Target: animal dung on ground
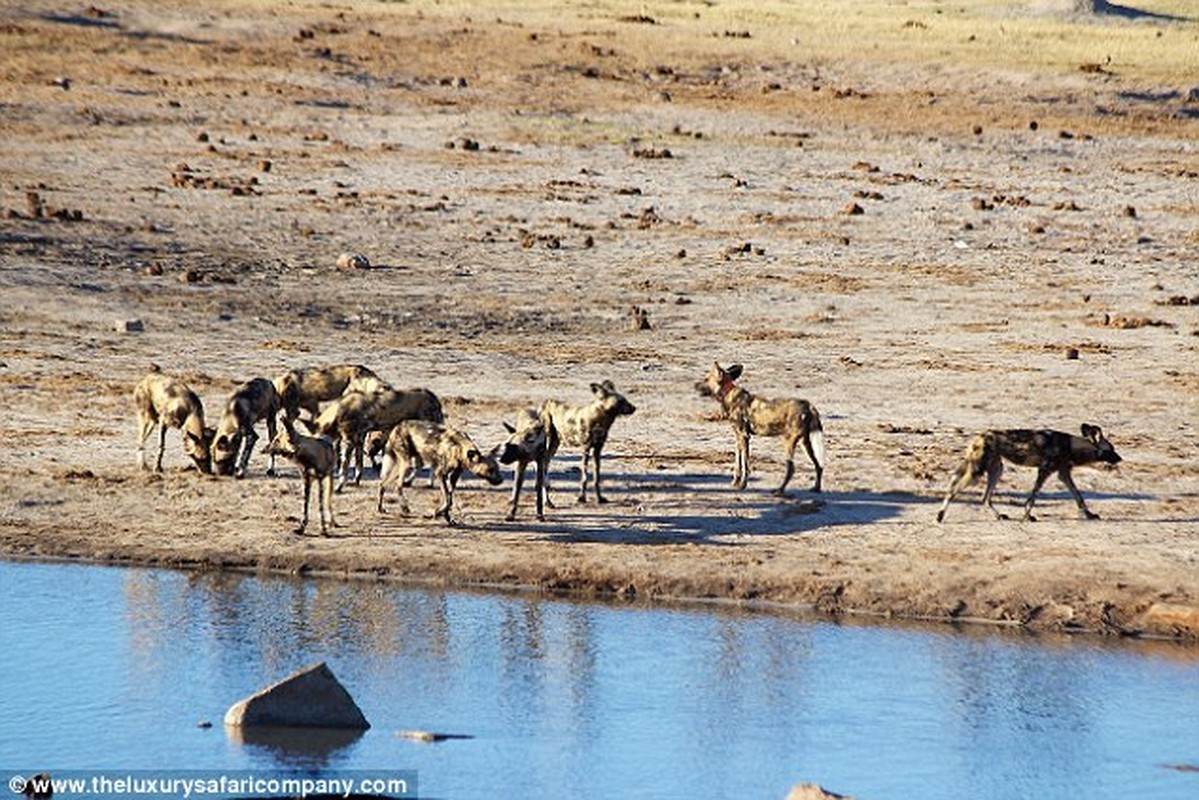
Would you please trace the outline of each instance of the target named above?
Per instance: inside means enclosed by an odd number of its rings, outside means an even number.
[[[367,256],[360,253],[344,252],[336,259],[336,266],[341,269],[350,269],[363,270],[371,268],[371,263]]]
[[[338,681],[325,662],[319,662],[292,674],[231,706],[224,717],[225,726],[237,727],[250,726],[283,726],[366,730],[370,726],[359,708],[343,685]]]

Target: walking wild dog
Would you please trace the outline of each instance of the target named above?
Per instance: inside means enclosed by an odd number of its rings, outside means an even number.
[[[211,429],[205,429],[203,408],[199,397],[181,381],[163,374],[157,365],[151,364],[147,373],[134,389],[133,398],[138,418],[137,465],[142,469],[147,468],[145,457],[145,443],[156,423],[160,429],[158,452],[154,470],[161,473],[167,428],[176,428],[182,430],[184,451],[191,457],[200,471],[206,473],[211,472],[211,460],[209,444]]]
[[[363,365],[340,365],[318,368],[291,369],[273,380],[280,399],[280,403],[287,420],[294,421],[298,416],[301,409],[307,411],[312,419],[320,414],[319,403],[334,400],[348,392],[357,391],[368,393],[390,388],[388,384],[380,379],[373,371]]]
[[[217,474],[244,477],[253,448],[259,438],[254,429],[255,423],[266,420],[269,441],[276,438],[276,418],[280,409],[279,396],[272,381],[265,378],[254,378],[237,388],[227,403],[214,435],[212,449],[213,461]],[[275,456],[271,453],[267,473],[274,475]]]
[[[1038,470],[1032,491],[1025,503],[1023,521],[1035,520],[1032,511],[1036,496],[1050,474],[1055,472],[1074,498],[1083,518],[1096,520],[1099,516],[1088,509],[1071,476],[1073,466],[1100,463],[1115,465],[1123,460],[1098,426],[1082,423],[1080,436],[1052,430],[1029,430],[1023,429],[986,431],[975,436],[968,445],[963,462],[956,471],[949,490],[937,514],[937,521],[942,522],[949,504],[955,496],[985,474],[988,478],[981,502],[999,519],[1007,519],[992,506],[993,491],[1004,469],[1003,460],[1021,466],[1035,466]]]
[[[530,462],[535,463],[536,518],[544,521],[544,505],[546,498],[546,481],[551,454],[558,446],[558,434],[547,416],[525,408],[517,417],[516,425],[503,424],[511,435],[504,445],[498,461],[502,464],[516,463],[514,471],[514,485],[509,513],[506,518],[509,522],[515,519],[518,502],[526,468]]]
[[[746,488],[749,472],[749,447],[751,435],[783,436],[786,459],[783,481],[772,493],[782,497],[794,472],[794,455],[797,444],[802,442],[804,449],[815,468],[815,481],[811,491],[821,492],[824,456],[823,432],[819,414],[813,405],[803,399],[783,399],[773,400],[757,397],[734,383],[743,373],[743,365],[735,364],[724,369],[715,361],[713,367],[695,387],[701,395],[715,398],[721,405],[724,415],[733,427],[736,441],[736,452],[732,485],[738,489]]]
[[[582,448],[581,473],[578,502],[585,502],[588,479],[587,467],[589,459],[594,459],[594,484],[597,503],[607,503],[601,492],[601,454],[611,427],[617,417],[631,415],[636,411],[636,407],[617,391],[611,379],[599,383],[591,383],[591,389],[597,398],[585,406],[571,406],[555,400],[545,400],[540,409],[540,415],[547,420],[557,434],[551,438],[546,458],[552,459],[560,443]],[[549,497],[549,481],[547,473],[544,480],[545,502],[552,507]]]
[[[441,502],[430,517],[443,517],[446,523],[452,525],[451,510],[454,491],[463,472],[469,470],[494,486],[502,483],[502,474],[496,459],[496,450],[484,454],[465,433],[438,423],[409,419],[394,426],[385,445],[377,508],[380,513],[384,513],[383,498],[387,486],[395,482],[404,515],[410,513],[403,490],[405,475],[425,464],[432,468],[441,488]]]
[[[327,534],[326,515],[328,519],[328,527],[336,527],[332,509],[333,475],[336,465],[336,458],[332,442],[325,437],[309,436],[299,433],[291,421],[284,417],[283,428],[267,446],[266,451],[271,456],[282,456],[294,462],[300,469],[304,487],[304,503],[302,520],[294,533],[301,534],[305,531],[309,517],[309,508],[312,484],[316,482],[318,486],[318,509],[322,537]]]

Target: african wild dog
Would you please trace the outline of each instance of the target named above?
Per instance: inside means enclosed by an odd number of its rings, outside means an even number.
[[[310,426],[311,432],[328,436],[334,440],[338,451],[340,476],[337,487],[340,492],[347,481],[351,456],[355,457],[356,473],[355,483],[361,483],[366,437],[371,431],[388,431],[401,421],[413,419],[440,423],[444,421],[444,413],[439,398],[428,389],[418,388],[404,391],[386,390],[371,394],[351,392],[339,398],[319,415]]]
[[[518,414],[515,427],[505,422],[504,426],[511,435],[504,445],[498,461],[502,464],[515,463],[514,474],[514,485],[510,508],[506,518],[509,522],[515,519],[518,502],[526,468],[530,462],[535,463],[536,516],[538,520],[544,520],[544,503],[546,499],[546,481],[551,455],[558,445],[558,434],[547,415],[541,414],[531,409],[524,409]]]
[[[741,364],[730,365],[726,370],[715,361],[713,367],[695,387],[701,395],[716,398],[735,433],[736,451],[732,485],[739,490],[747,486],[749,471],[749,448],[751,435],[783,436],[786,459],[783,481],[772,493],[782,497],[794,472],[794,456],[796,445],[801,442],[815,469],[815,481],[811,491],[820,492],[822,488],[824,453],[823,432],[819,414],[813,404],[801,399],[767,399],[756,396],[734,383],[744,371]]]
[[[276,434],[276,418],[280,410],[279,396],[272,381],[265,378],[255,378],[237,387],[227,403],[212,440],[213,463],[217,474],[244,477],[253,448],[259,438],[254,429],[256,423],[265,419],[269,440],[274,441]],[[275,456],[270,454],[267,475],[274,475]]]
[[[607,502],[601,491],[601,454],[611,427],[617,417],[631,415],[636,411],[636,407],[617,391],[611,379],[599,383],[591,383],[591,389],[597,398],[585,406],[571,406],[555,400],[545,400],[539,411],[540,415],[548,420],[556,433],[547,449],[547,462],[554,457],[559,443],[582,448],[581,473],[578,502],[586,502],[589,458],[594,460],[594,484],[597,503]],[[546,504],[553,506],[549,499],[549,479],[547,474],[544,480],[544,494]]]
[[[320,414],[319,403],[334,400],[346,393],[356,391],[370,393],[391,387],[372,371],[363,365],[340,365],[331,367],[292,369],[274,379],[274,385],[280,397],[281,406],[287,419],[294,422],[301,410],[306,410],[313,419]]]
[[[454,491],[463,472],[469,470],[494,486],[502,483],[502,474],[496,459],[496,449],[485,455],[465,433],[438,423],[418,420],[407,420],[394,426],[385,445],[377,508],[380,513],[384,512],[383,497],[389,483],[396,483],[403,513],[408,514],[409,510],[403,490],[405,474],[424,463],[432,468],[441,488],[441,502],[430,517],[442,517],[447,524],[454,524],[451,515]]]
[[[956,471],[949,490],[937,514],[937,521],[942,522],[949,504],[955,496],[985,474],[988,478],[981,502],[999,519],[1007,519],[992,506],[992,495],[1004,468],[1004,459],[1019,466],[1036,466],[1038,470],[1032,491],[1025,503],[1024,521],[1035,520],[1031,513],[1038,492],[1050,474],[1055,472],[1074,498],[1083,518],[1097,519],[1098,515],[1088,510],[1070,472],[1074,466],[1097,463],[1116,465],[1123,460],[1098,426],[1082,423],[1080,436],[1052,430],[1032,430],[1022,429],[986,431],[975,436],[968,445],[963,462]]]
[[[211,473],[211,459],[209,442],[213,431],[205,428],[203,406],[198,396],[180,380],[164,375],[156,364],[151,364],[147,373],[134,389],[133,398],[138,418],[137,465],[146,470],[145,443],[156,424],[160,427],[159,446],[154,470],[161,473],[167,428],[178,428],[182,431],[184,449],[202,473]]]
[[[306,528],[309,517],[309,508],[312,484],[316,482],[318,486],[318,509],[322,536],[327,535],[326,514],[328,518],[328,527],[336,527],[332,509],[333,475],[336,465],[336,457],[332,442],[323,436],[308,436],[298,432],[291,421],[284,417],[282,421],[284,429],[277,434],[267,446],[266,451],[271,456],[279,455],[295,462],[300,469],[304,485],[304,504],[302,520],[294,533],[302,534]]]

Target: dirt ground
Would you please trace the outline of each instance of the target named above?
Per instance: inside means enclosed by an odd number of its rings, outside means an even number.
[[[0,7],[0,548],[12,557],[59,557],[203,568],[263,569],[517,587],[648,600],[713,598],[899,617],[995,621],[1042,629],[1199,638],[1199,91],[1199,21],[1171,16],[1186,3],[1137,3],[1147,13],[1063,14],[1050,3],[857,3],[836,15],[814,0],[786,4],[632,3],[190,3],[129,0],[98,6],[37,0]],[[444,399],[449,419],[487,447],[504,440],[501,422],[548,397],[585,403],[590,383],[610,378],[638,409],[615,424],[604,459],[608,505],[573,502],[579,455],[564,451],[553,470],[558,507],[537,523],[527,490],[516,523],[503,522],[509,490],[464,479],[453,529],[422,517],[437,497],[420,483],[408,493],[416,515],[376,514],[374,475],[336,497],[335,536],[295,536],[302,486],[291,464],[271,479],[259,454],[244,481],[197,474],[170,433],[163,475],[137,471],[131,391],[151,361],[191,383],[214,425],[236,383],[296,366],[362,362],[399,387],[428,386]],[[934,512],[971,433],[985,428],[1044,427],[1076,432],[1083,421],[1101,425],[1125,460],[1116,470],[1081,468],[1074,475],[1099,521],[1080,521],[1065,489],[1051,478],[1031,523],[992,520],[971,489],[937,525]],[[800,457],[789,498],[771,496],[783,468],[779,440],[755,439],[749,489],[731,489],[732,433],[693,386],[714,361],[744,364],[743,385],[766,396],[804,396],[823,414],[828,454],[825,493],[810,494],[811,467]],[[1034,471],[1013,466],[1001,482],[997,505],[1017,519]],[[334,262],[348,250],[368,256],[371,269],[339,269]]]

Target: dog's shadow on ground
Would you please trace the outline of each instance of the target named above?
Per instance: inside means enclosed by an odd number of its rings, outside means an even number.
[[[785,497],[777,497],[762,487],[738,492],[727,485],[698,500],[692,495],[684,501],[674,501],[669,494],[643,494],[634,489],[610,492],[608,504],[577,504],[571,496],[568,507],[560,498],[555,509],[547,509],[545,522],[537,522],[522,505],[516,521],[505,523],[505,530],[524,531],[544,540],[557,542],[661,545],[687,543],[701,543],[716,546],[739,546],[738,537],[794,536],[847,524],[865,524],[897,518],[912,504],[930,504],[934,500],[901,493],[790,491]],[[709,507],[711,513],[695,513],[697,504]]]

